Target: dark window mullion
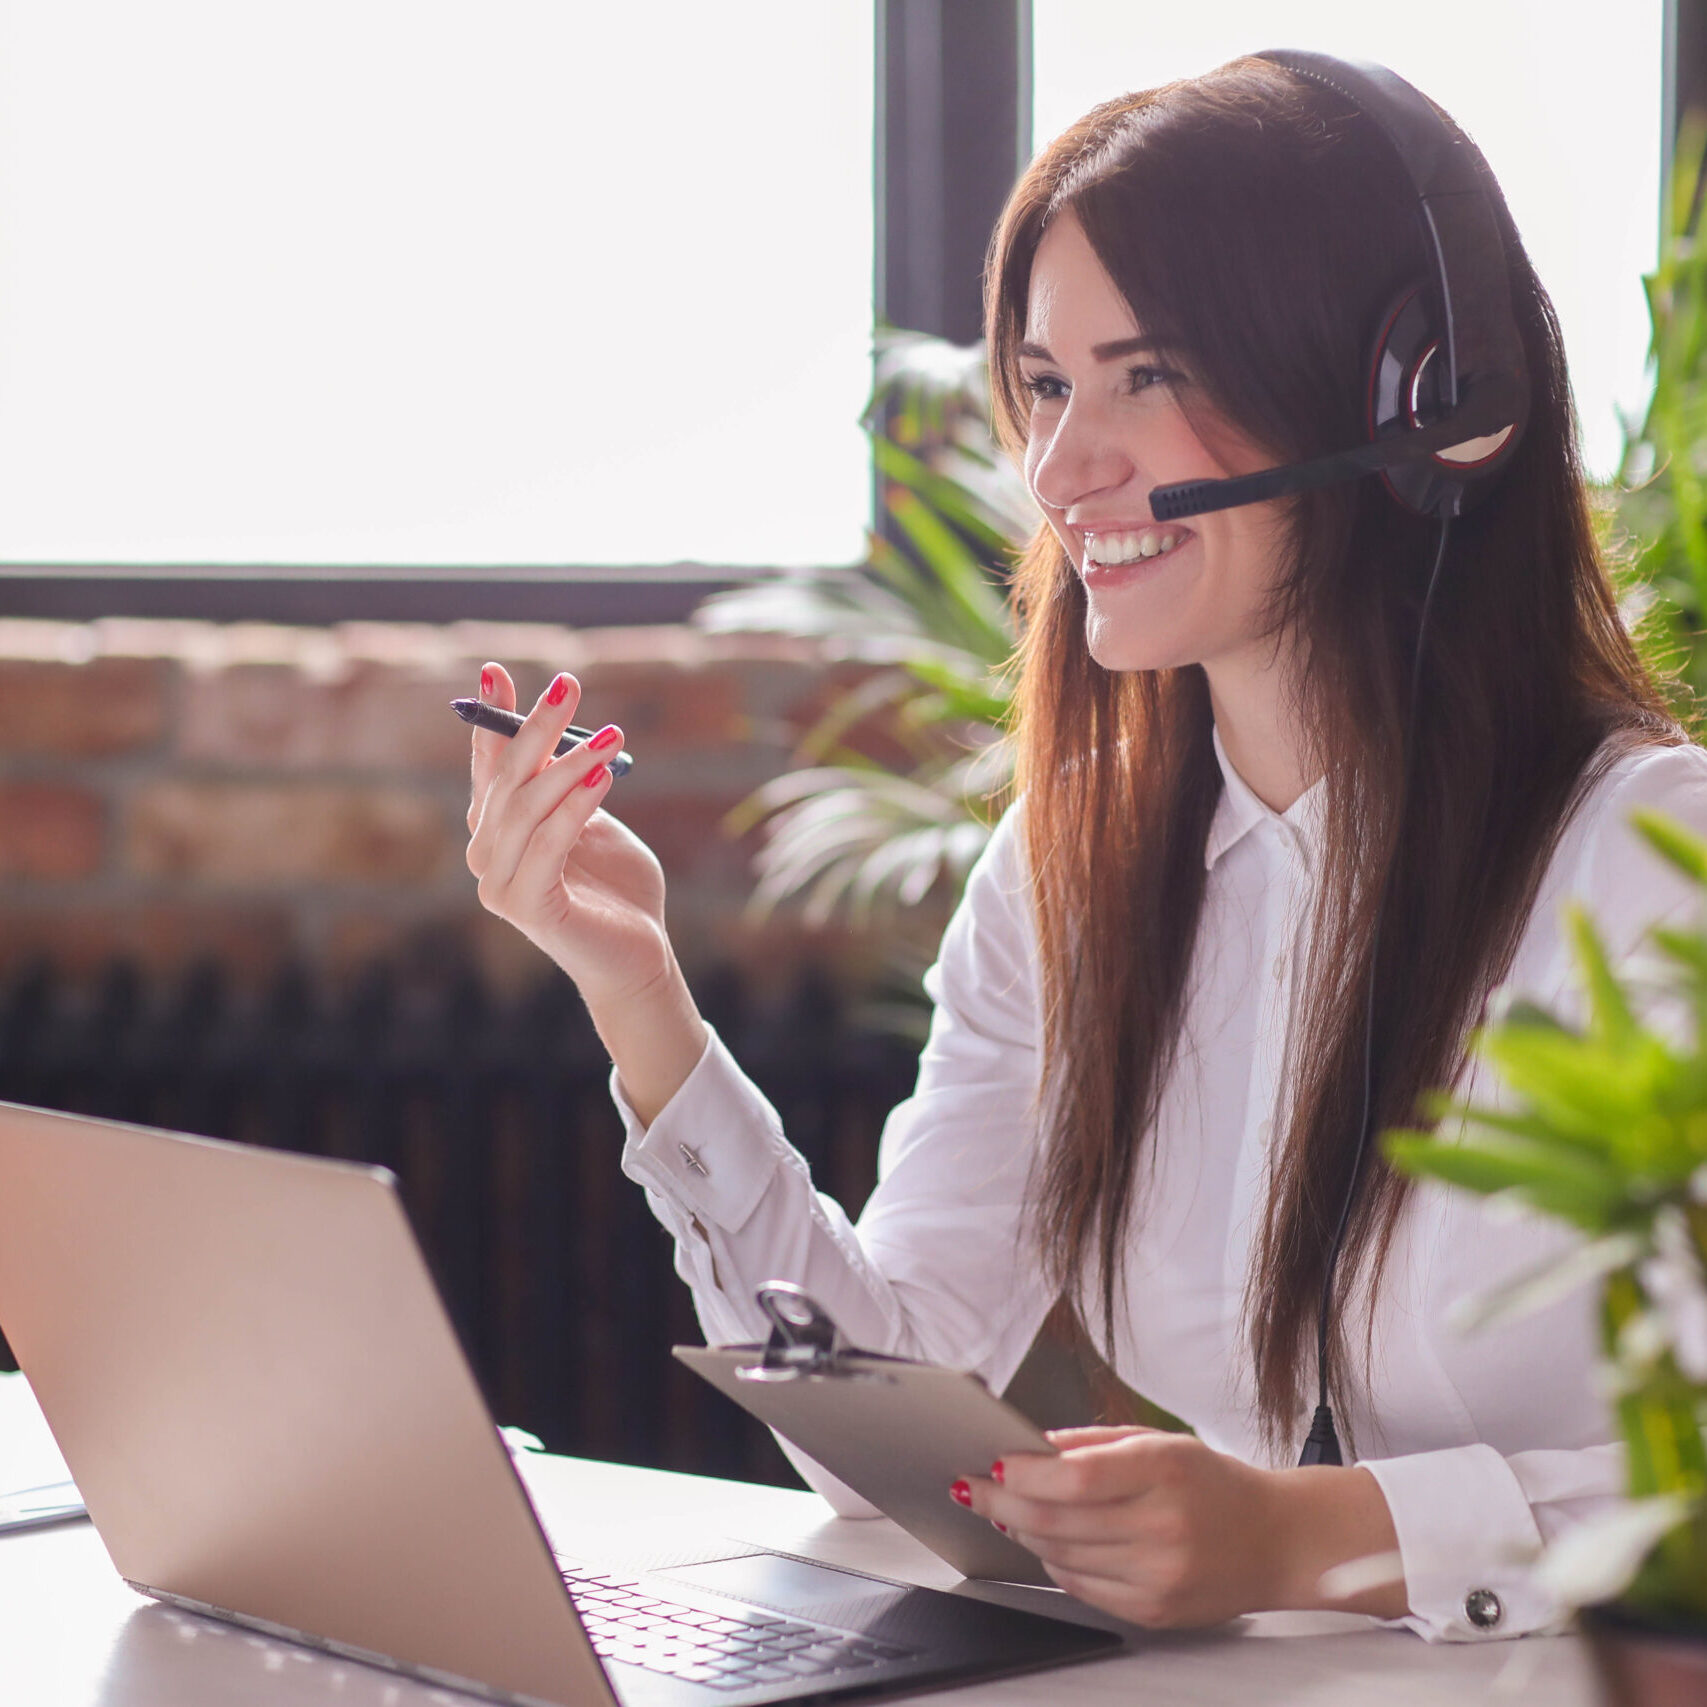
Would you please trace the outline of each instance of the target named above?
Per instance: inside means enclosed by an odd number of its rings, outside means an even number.
[[[966,344],[980,336],[982,275],[989,237],[1004,201],[1029,152],[1031,4],[1020,0],[876,0],[876,303],[880,320]]]

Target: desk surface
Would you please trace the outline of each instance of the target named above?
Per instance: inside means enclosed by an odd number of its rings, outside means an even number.
[[[0,1700],[38,1707],[296,1707],[482,1707],[470,1696],[422,1685],[168,1609],[139,1597],[118,1579],[92,1527],[82,1524],[0,1537]],[[1111,1660],[960,1689],[941,1699],[1019,1707],[1142,1702],[1145,1707],[1260,1701],[1295,1707],[1440,1707],[1484,1700],[1590,1707],[1596,1698],[1579,1643],[1572,1636],[1441,1647],[1343,1615],[1268,1614],[1188,1636],[1137,1636],[1132,1651]],[[1053,1611],[1065,1599],[1047,1592],[968,1583],[890,1523],[836,1520],[815,1495],[555,1457],[538,1457],[523,1466],[546,1526],[566,1551],[644,1550],[702,1528],[905,1581]],[[46,1479],[55,1457],[21,1379],[0,1376],[0,1487]]]

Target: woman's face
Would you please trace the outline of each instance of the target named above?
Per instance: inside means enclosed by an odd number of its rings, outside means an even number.
[[[1150,670],[1200,663],[1211,668],[1257,652],[1272,660],[1265,603],[1277,575],[1281,505],[1271,502],[1191,517],[1188,524],[1153,522],[1150,489],[1176,481],[1241,473],[1272,465],[1273,459],[1226,424],[1217,423],[1222,461],[1210,453],[1182,413],[1177,396],[1185,380],[1161,364],[1166,357],[1145,347],[1131,309],[1100,262],[1076,217],[1064,213],[1045,232],[1033,262],[1020,369],[1032,402],[1024,468],[1028,486],[1080,575],[1087,592],[1087,642],[1093,659],[1111,671]]]

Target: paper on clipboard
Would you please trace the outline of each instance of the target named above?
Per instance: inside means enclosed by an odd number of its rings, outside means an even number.
[[[24,1375],[0,1373],[0,1535],[86,1517],[86,1509]]]
[[[87,1509],[74,1483],[67,1480],[33,1487],[0,1492],[0,1535],[86,1518]]]
[[[675,1347],[676,1357],[867,1500],[967,1577],[1046,1586],[1051,1582],[1036,1556],[948,1497],[956,1478],[987,1475],[994,1460],[1014,1453],[1056,1451],[1037,1427],[967,1372],[845,1348],[829,1319],[797,1289],[774,1283],[760,1290],[759,1301],[779,1327],[768,1346]],[[797,1313],[815,1312],[814,1339],[803,1347],[774,1309],[779,1297]],[[793,1323],[797,1335],[807,1324]]]

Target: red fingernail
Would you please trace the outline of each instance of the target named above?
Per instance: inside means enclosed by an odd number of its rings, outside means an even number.
[[[1005,1535],[1009,1533],[1008,1527],[1004,1524],[998,1521],[992,1520],[996,1528]]]
[[[565,673],[559,673],[554,679],[549,688],[546,695],[546,700],[549,705],[554,706],[560,705],[566,697],[569,689],[569,676]]]
[[[495,679],[490,669],[483,668],[480,677],[480,689],[482,696],[489,696],[495,691]]]
[[[607,766],[602,764],[595,767],[585,778],[582,786],[592,788],[600,786],[604,781],[608,780],[611,774]]]
[[[992,1464],[990,1473],[993,1480],[999,1484],[1005,1483],[1004,1461],[998,1460]]]
[[[620,737],[620,733],[616,726],[605,726],[589,739],[588,745],[591,750],[603,750],[615,744]]]
[[[962,1479],[954,1482],[949,1490],[952,1498],[963,1506],[970,1507],[972,1500],[971,1490],[969,1484],[966,1480]]]

